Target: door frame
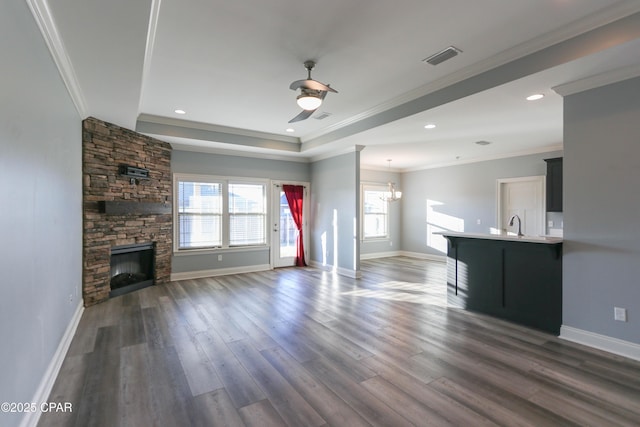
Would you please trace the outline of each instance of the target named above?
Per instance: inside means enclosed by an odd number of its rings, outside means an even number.
[[[303,225],[302,229],[303,235],[303,241],[305,256],[307,263],[309,259],[308,254],[309,231],[308,223],[309,225],[310,189],[310,182],[283,180],[271,180],[270,211],[269,233],[270,237],[270,265],[271,269],[286,266],[278,264],[280,246],[279,245],[279,237],[274,230],[274,223],[279,221],[280,210],[279,209],[279,198],[280,190],[283,185],[300,185],[306,188],[303,200]],[[295,258],[292,265],[291,266],[295,265]]]
[[[541,186],[541,196],[542,202],[540,208],[540,223],[539,223],[541,234],[544,234],[546,229],[546,175],[535,175],[537,176],[532,176],[512,178],[500,178],[496,180],[497,194],[496,201],[496,227],[499,232],[502,232],[502,223],[503,199],[502,188],[503,184],[506,184],[520,182],[534,182]]]

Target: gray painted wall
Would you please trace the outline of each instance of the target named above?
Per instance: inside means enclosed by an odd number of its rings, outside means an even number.
[[[340,271],[351,274],[358,274],[360,270],[359,207],[360,153],[356,152],[346,154],[311,163],[311,209],[310,226],[311,240],[310,257],[312,261],[322,265],[335,267]]]
[[[401,211],[402,202],[398,201],[389,203],[388,215],[389,219],[389,239],[378,241],[361,241],[361,255],[373,255],[377,253],[386,253],[401,250],[402,245],[401,234]],[[388,182],[395,182],[398,190],[402,191],[401,182],[401,174],[395,172],[361,169],[360,179],[362,184],[368,184],[387,185]]]
[[[563,324],[580,329],[640,344],[640,228],[637,224],[640,214],[640,78],[636,78],[569,96],[564,99],[564,219],[563,298]],[[628,323],[614,321],[614,305],[628,309]]]
[[[172,173],[183,173],[260,178],[309,182],[310,178],[309,164],[304,162],[298,162],[215,154],[199,153],[187,151],[173,150],[171,163]]]
[[[2,60],[2,79],[0,83],[0,191],[3,200],[0,204],[0,240],[4,248],[0,260],[0,343],[0,402],[31,402],[44,375],[81,300],[82,232],[81,122],[25,1],[21,0],[0,1],[0,56]],[[1,413],[0,420],[1,425],[18,425],[24,413]]]
[[[212,175],[228,177],[245,177],[286,181],[310,182],[309,164],[307,163],[213,154],[199,153],[187,151],[173,150],[171,164],[173,173]],[[270,253],[269,248],[246,251],[234,249],[226,250],[217,250],[213,253],[196,253],[184,255],[174,255],[172,259],[172,273],[181,273],[230,268],[237,268],[270,264]],[[222,260],[218,262],[218,255],[222,255]]]
[[[546,175],[546,164],[543,159],[562,156],[562,152],[552,152],[516,157],[410,172],[403,174],[401,188],[403,192],[402,205],[402,247],[403,251],[445,256],[444,252],[429,246],[429,240],[427,222],[443,225],[447,229],[449,224],[461,224],[464,232],[489,233],[491,228],[496,226],[496,179]],[[429,203],[436,214],[427,218]],[[446,242],[436,240],[433,247]],[[478,218],[482,224],[477,224]]]

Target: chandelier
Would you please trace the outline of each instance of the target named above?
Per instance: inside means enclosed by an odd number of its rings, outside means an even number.
[[[402,192],[396,189],[395,184],[394,182],[389,181],[388,184],[388,189],[385,193],[384,191],[382,198],[381,196],[381,199],[388,202],[392,202],[400,200],[402,196]],[[390,169],[390,165],[391,159],[387,159],[388,165],[389,171]]]

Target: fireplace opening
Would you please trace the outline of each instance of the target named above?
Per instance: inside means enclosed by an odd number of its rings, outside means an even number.
[[[111,258],[110,262],[111,268],[110,291],[109,296],[113,297],[125,294],[154,284],[154,275],[155,243],[148,243],[144,244],[140,244],[120,246],[111,248]]]

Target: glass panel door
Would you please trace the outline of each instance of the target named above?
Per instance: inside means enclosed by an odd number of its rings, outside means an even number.
[[[293,220],[285,194],[282,190],[281,186],[275,186],[273,193],[274,197],[273,203],[274,209],[272,248],[274,255],[274,267],[283,267],[295,265],[297,229]]]
[[[295,266],[298,231],[292,216],[286,196],[280,184],[275,184],[272,193],[273,219],[272,224],[272,237],[271,241],[272,249],[273,266],[278,267]],[[303,217],[306,216],[306,209],[303,209]]]
[[[280,226],[279,230],[280,242],[280,249],[279,254],[280,258],[296,257],[296,243],[298,235],[298,232],[296,227],[284,192],[280,190]]]

